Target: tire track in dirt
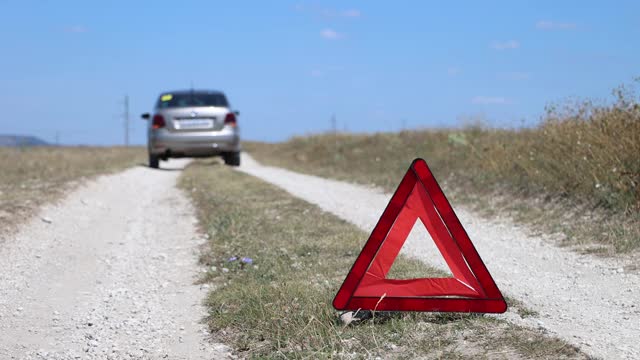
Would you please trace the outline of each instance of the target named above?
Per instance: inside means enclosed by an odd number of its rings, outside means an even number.
[[[199,270],[197,263],[197,248],[204,241],[197,234],[194,210],[186,197],[175,187],[180,171],[189,161],[172,159],[161,171],[139,166],[114,175],[100,177],[76,190],[56,205],[45,206],[38,217],[25,224],[18,233],[0,241],[0,345],[0,359],[114,359],[133,358],[208,359],[229,357],[229,351],[225,346],[211,342],[206,327],[202,322],[206,309],[200,304],[208,290],[193,284]]]
[[[508,221],[493,221],[487,220],[463,208],[456,207],[456,212],[492,275],[503,292],[525,303],[527,307],[538,312],[538,316],[523,318],[511,311],[499,316],[510,321],[541,329],[558,336],[577,346],[590,355],[610,359],[640,359],[640,275],[624,272],[622,261],[582,255],[557,247],[542,237],[532,235],[527,230]],[[372,230],[391,196],[378,189],[302,174],[279,168],[263,166],[244,153],[240,170],[278,186],[295,196],[305,200],[358,226],[368,233]],[[431,265],[442,268],[441,256],[428,241],[410,236],[402,250],[403,254],[417,258]]]

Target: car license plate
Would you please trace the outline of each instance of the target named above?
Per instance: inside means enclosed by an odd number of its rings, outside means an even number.
[[[181,120],[176,122],[176,129],[205,129],[213,127],[213,120],[209,119],[188,119],[186,120]]]

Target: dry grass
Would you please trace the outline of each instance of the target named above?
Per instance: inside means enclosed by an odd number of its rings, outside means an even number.
[[[215,290],[208,295],[207,303],[209,310],[208,324],[217,340],[232,346],[241,358],[396,358],[455,359],[463,358],[486,359],[537,358],[558,359],[587,357],[575,348],[562,341],[533,330],[521,328],[491,317],[466,314],[451,314],[377,313],[374,321],[364,321],[355,326],[345,327],[337,321],[338,313],[331,307],[331,301],[367,237],[366,233],[344,221],[257,179],[209,161],[199,161],[190,165],[181,177],[181,187],[189,193],[195,205],[202,230],[210,236],[209,246],[201,260],[209,270],[201,281],[213,283]],[[400,277],[413,274],[428,276],[434,272],[418,261],[399,258],[400,266],[394,269]],[[252,264],[242,263],[241,257],[251,257]]]
[[[114,147],[110,148],[76,147],[26,147],[22,148],[0,148],[0,233],[15,230],[18,225],[30,217],[43,204],[57,199],[71,187],[84,179],[95,175],[119,170],[144,161],[145,151],[141,148],[124,148]]]
[[[478,126],[457,130],[430,130],[368,135],[328,134],[294,138],[279,144],[246,143],[245,148],[261,162],[319,175],[381,186],[392,191],[414,157],[424,157],[444,187],[455,199],[472,205],[487,214],[502,215],[506,212],[518,220],[543,226],[544,230],[559,231],[565,234],[563,243],[596,252],[614,254],[630,252],[640,247],[640,108],[632,91],[622,87],[615,91],[618,100],[609,106],[588,101],[549,107],[544,121],[536,128],[517,130],[488,129]]]

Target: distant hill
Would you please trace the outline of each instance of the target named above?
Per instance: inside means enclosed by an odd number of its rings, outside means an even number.
[[[34,136],[16,135],[4,135],[0,134],[0,147],[11,147],[34,146],[46,146],[50,144],[43,140]]]

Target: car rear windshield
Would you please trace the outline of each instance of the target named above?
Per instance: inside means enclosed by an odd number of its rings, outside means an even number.
[[[205,106],[228,107],[228,103],[224,94],[216,93],[199,93],[195,92],[194,93],[162,94],[158,100],[157,108],[173,108],[182,107]]]

